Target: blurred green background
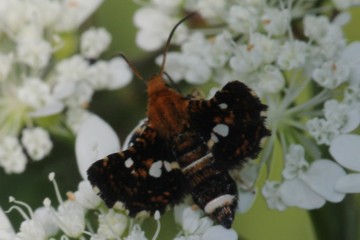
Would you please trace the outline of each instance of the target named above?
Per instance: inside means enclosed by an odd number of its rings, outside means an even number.
[[[42,201],[46,196],[56,202],[53,186],[48,180],[48,173],[56,171],[56,178],[64,198],[66,191],[75,191],[81,178],[78,172],[75,159],[74,144],[74,139],[56,136],[52,136],[54,143],[54,148],[50,156],[40,162],[30,162],[24,174],[16,175],[6,175],[1,168],[0,173],[0,206],[4,209],[9,209],[8,197],[13,196],[18,199],[26,202],[34,209],[42,205]],[[234,227],[238,232],[241,239],[258,240],[266,239],[287,240],[309,240],[316,239],[314,229],[311,221],[310,214],[327,218],[326,214],[322,214],[316,211],[307,211],[295,208],[290,208],[283,212],[268,210],[262,197],[260,195],[251,210],[245,214],[237,215]],[[133,24],[133,15],[138,6],[131,1],[120,0],[106,0],[94,15],[84,24],[83,29],[92,26],[101,26],[106,28],[112,35],[113,40],[110,49],[104,54],[104,58],[109,58],[115,53],[121,51],[137,66],[143,76],[148,76],[157,71],[158,67],[153,64],[153,59],[160,53],[147,53],[138,48],[135,44],[135,38],[136,30]],[[140,119],[145,118],[146,102],[145,86],[142,81],[135,79],[127,86],[117,91],[104,91],[96,93],[89,109],[99,115],[109,123],[123,140]],[[360,23],[359,18],[360,12],[358,8],[351,12],[355,19],[345,29],[347,38],[352,41],[360,39],[360,34],[356,23]],[[174,226],[173,218],[169,213],[163,217],[167,220],[162,222],[161,239],[168,239],[175,234],[177,230]],[[13,223],[15,229],[18,229],[21,218],[17,212],[11,212],[9,216]],[[146,222],[150,234],[154,231],[155,223],[150,220]],[[336,229],[341,227],[334,222],[332,226],[336,231],[347,231],[344,229]],[[281,170],[281,161],[275,161],[275,169]],[[328,203],[325,209],[333,209],[340,207]],[[352,200],[347,200],[344,204],[348,204]],[[358,211],[354,205],[354,214]],[[334,229],[328,229],[331,235]],[[357,239],[350,236],[345,239]],[[341,220],[341,215],[346,213],[338,213]],[[265,179],[260,179],[261,184]],[[152,234],[147,236],[151,238]],[[333,213],[337,211],[329,211]]]

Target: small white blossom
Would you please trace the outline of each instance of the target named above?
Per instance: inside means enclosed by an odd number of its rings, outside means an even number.
[[[155,50],[161,47],[168,37],[168,34],[171,30],[178,20],[172,17],[156,8],[146,7],[147,8],[142,8],[135,13],[134,20],[135,25],[139,28],[136,38],[136,42],[138,46],[146,50],[151,51]],[[180,25],[174,36],[173,42],[179,42],[183,40],[186,34],[184,25]]]
[[[130,233],[127,237],[124,238],[124,240],[147,240],[147,238],[145,236],[144,230],[143,232],[139,225],[135,224],[137,225],[134,225]]]
[[[227,7],[228,7],[226,1],[208,0],[198,0],[196,4],[196,9],[198,10],[202,17],[203,17],[209,21],[215,21],[220,18],[224,13]]]
[[[119,213],[113,212],[115,211],[111,209],[105,214],[100,214],[99,217],[99,227],[97,231],[98,234],[106,238],[107,239],[111,239],[116,238],[122,235],[124,232],[127,226],[127,217],[124,215]]]
[[[17,97],[26,105],[34,109],[38,109],[46,106],[50,103],[53,102],[53,98],[50,91],[50,86],[40,79],[38,78],[26,78],[23,85],[17,89]]]
[[[26,162],[27,164],[27,159],[25,155],[22,150],[21,146],[17,138],[10,136],[5,136],[4,138],[0,138],[0,164],[4,169],[6,173],[21,173],[25,170]]]
[[[329,145],[332,139],[339,134],[338,129],[334,126],[328,121],[324,119],[318,118],[314,118],[310,120],[309,120],[306,125],[307,130],[316,141],[319,144],[324,144]]]
[[[84,80],[87,78],[88,70],[88,64],[82,57],[78,55],[75,55],[67,59],[63,60],[56,65],[56,78],[57,82],[75,82]]]
[[[258,91],[256,92],[265,93],[277,93],[281,91],[284,88],[285,84],[285,80],[283,75],[281,71],[276,67],[272,65],[268,65],[263,68],[262,68],[260,72],[256,74],[258,79],[258,83],[253,87]]]
[[[286,204],[282,201],[279,191],[279,187],[281,186],[280,182],[272,181],[266,181],[261,191],[266,200],[267,206],[271,209],[278,209],[276,210],[282,211],[286,209],[287,208]]]
[[[245,5],[239,5],[231,6],[230,8],[226,19],[228,23],[230,28],[239,33],[250,33],[248,32],[253,31],[258,27],[259,21],[259,10],[254,7],[249,5],[243,4]]]
[[[320,46],[322,55],[326,58],[324,59],[330,60],[336,58],[342,51],[345,47],[346,45],[346,41],[343,35],[343,33],[341,27],[337,25],[333,24],[331,24],[328,28],[325,36],[318,41]]]
[[[268,37],[264,35],[256,33],[255,33],[251,35],[250,44],[250,45],[259,50],[259,51],[262,55],[262,63],[264,64],[268,64],[273,62],[277,57],[279,53],[279,47],[280,49],[279,43],[275,40]]]
[[[235,54],[230,60],[230,65],[232,69],[239,73],[249,73],[256,70],[261,65],[263,60],[263,56],[259,49],[254,47],[253,45],[241,45],[235,50]]]
[[[230,57],[231,54],[233,50],[230,43],[231,39],[230,40],[231,36],[229,32],[223,32],[223,33],[216,35],[216,36],[213,42],[210,42],[210,44],[207,48],[207,50],[205,60],[209,66],[214,67],[223,67]]]
[[[95,192],[92,187],[89,181],[85,180],[84,180],[80,182],[78,186],[78,189],[74,194],[76,202],[77,202],[83,207],[87,209],[92,209],[96,208],[100,204],[102,200],[101,199]]]
[[[30,220],[26,220],[22,222],[20,226],[20,230],[16,235],[17,238],[25,240],[46,240],[47,238],[45,231],[43,227],[38,221],[32,219]]]
[[[290,21],[290,13],[288,9],[278,10],[280,9],[273,8],[269,8],[269,7],[265,9],[265,12],[261,19],[263,25],[265,30],[271,35],[278,36],[284,34],[289,27]]]
[[[325,16],[320,16],[307,15],[304,19],[304,32],[305,36],[306,36],[313,40],[318,41],[325,37],[330,26],[330,24],[329,19]]]
[[[22,131],[22,133],[21,142],[29,155],[33,160],[39,160],[43,159],[46,155],[48,155],[51,150],[53,146],[52,142],[48,133],[48,132],[43,129],[39,127],[36,127],[32,128],[27,128]]]
[[[89,104],[95,91],[91,84],[87,82],[79,82],[81,83],[77,83],[72,94],[64,99],[63,98],[63,102],[68,106],[73,107],[88,107]]]
[[[115,89],[126,86],[132,79],[132,73],[129,68],[125,61],[121,58],[115,58],[107,62],[103,61],[99,61],[89,67],[89,75],[88,80],[92,86],[95,90],[110,89]]]
[[[55,214],[56,223],[61,230],[67,235],[70,237],[75,238],[79,237],[83,232],[85,228],[85,212],[83,207],[75,201],[67,200],[59,206],[57,212],[53,213]]]
[[[339,62],[334,63],[332,62],[324,62],[321,66],[313,71],[312,76],[315,82],[316,81],[321,86],[326,88],[333,89],[337,87],[344,82],[348,80],[350,71],[349,67],[347,64]]]
[[[285,167],[283,170],[282,174],[285,179],[290,180],[297,177],[308,169],[309,165],[305,159],[304,158],[304,148],[299,145],[291,145],[289,151],[290,152],[286,154],[285,159]]]
[[[89,58],[96,58],[107,49],[111,41],[111,35],[103,28],[90,28],[82,34],[80,46],[81,46],[81,52],[84,57]]]
[[[0,11],[0,21],[2,24],[3,28],[4,28],[8,31],[15,33],[21,29],[24,26],[27,19],[28,4],[24,4],[23,1],[18,0],[15,0],[11,1],[2,1]]]
[[[358,127],[360,121],[360,117],[359,113],[355,110],[352,109],[347,105],[343,103],[340,103],[336,100],[329,100],[325,102],[324,107],[324,114],[325,118],[329,121],[331,125],[339,129],[339,132],[343,133],[347,133],[353,130],[357,127]]]
[[[287,41],[281,48],[277,59],[277,63],[279,67],[285,70],[292,70],[292,69],[301,67],[304,65],[307,58],[307,45],[303,42],[296,40],[292,41]]]
[[[46,41],[41,39],[31,39],[26,38],[25,40],[19,42],[17,46],[17,54],[16,56],[18,61],[26,64],[35,69],[40,69],[46,66],[49,62],[52,51],[52,48],[49,42]]]
[[[56,225],[53,216],[48,208],[44,207],[39,207],[41,208],[36,209],[34,213],[33,219],[38,222],[42,225],[45,232],[46,236],[51,236],[55,235],[58,231],[59,229]]]

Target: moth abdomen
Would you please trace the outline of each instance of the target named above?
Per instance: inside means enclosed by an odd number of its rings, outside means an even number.
[[[190,131],[188,131],[178,136],[174,137],[174,147],[173,151],[182,171],[189,183],[191,193],[195,203],[202,209],[215,221],[227,228],[230,228],[234,219],[235,211],[237,204],[237,199],[238,193],[236,184],[229,174],[227,170],[215,166],[215,161],[213,155],[199,135]]]

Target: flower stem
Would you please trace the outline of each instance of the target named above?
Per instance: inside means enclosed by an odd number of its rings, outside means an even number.
[[[360,233],[358,225],[360,218],[360,210],[354,195],[349,195],[341,202],[336,204],[330,203],[321,208],[316,210],[310,211],[310,214],[317,237],[318,240],[336,240],[340,239],[347,240],[358,240],[360,236]]]

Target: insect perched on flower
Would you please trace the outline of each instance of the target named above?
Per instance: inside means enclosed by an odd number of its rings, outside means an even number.
[[[238,193],[235,181],[230,177],[228,170],[240,166],[249,159],[256,157],[259,152],[261,139],[270,134],[264,123],[264,114],[267,108],[247,86],[238,81],[229,82],[209,100],[199,99],[193,96],[185,97],[165,84],[163,77],[167,51],[173,34],[176,28],[191,15],[189,15],[175,25],[169,36],[163,55],[163,60],[159,73],[151,77],[147,82],[148,105],[147,112],[147,117],[133,132],[126,150],[112,154],[94,163],[88,170],[88,178],[92,185],[99,190],[99,194],[108,207],[112,207],[119,201],[128,211],[130,216],[135,216],[143,211],[148,212],[152,215],[157,211],[163,213],[167,207],[178,203],[187,194],[191,194],[195,203],[202,209],[214,220],[225,227],[230,228],[233,222],[238,200]],[[134,73],[141,77],[133,67]]]

